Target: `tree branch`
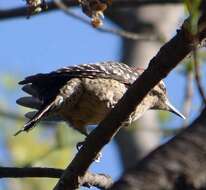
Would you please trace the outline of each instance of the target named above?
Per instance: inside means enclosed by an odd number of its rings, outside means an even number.
[[[59,178],[62,174],[64,170],[60,169],[50,168],[45,168],[39,167],[27,168],[7,167],[0,167],[0,178],[18,178],[37,177],[55,178]],[[103,189],[108,189],[112,184],[113,183],[111,177],[103,174],[95,174],[88,172],[87,172],[82,181],[83,185],[87,187],[90,186],[94,186]]]
[[[0,109],[0,119],[2,117],[3,118],[7,118],[11,120],[25,121],[25,117],[24,117],[19,114],[15,112],[6,110]]]
[[[110,190],[130,190],[139,189],[143,190],[170,189],[176,190],[185,189],[204,189],[206,186],[205,180],[206,176],[206,161],[205,157],[206,147],[205,141],[206,135],[206,107],[199,117],[186,129],[167,143],[160,147],[155,150],[142,160],[132,169],[126,172],[114,185]]]
[[[27,167],[23,168],[13,167],[0,167],[0,178],[17,178],[34,177],[40,177],[55,178],[59,178],[63,172],[63,170],[61,169],[48,168],[36,167],[31,168]]]
[[[193,73],[190,69],[189,71],[187,70],[185,74],[186,75],[185,77],[186,79],[185,90],[183,106],[183,113],[186,118],[184,121],[183,127],[184,126],[185,128],[188,124],[188,120],[191,110],[192,103],[193,93],[194,95],[193,88],[193,83],[192,85],[193,79]]]
[[[103,32],[120,36],[121,37],[133,40],[149,40],[153,41],[160,40],[160,36],[159,38],[158,36],[153,34],[154,35],[143,34],[131,32],[124,30],[120,29],[110,28],[103,26],[99,26],[101,27],[96,27],[95,29],[101,32]],[[54,0],[54,1],[59,9],[60,9],[67,15],[76,19],[77,19],[82,22],[92,27],[91,23],[85,16],[81,16],[70,10],[68,8],[63,2],[58,0]]]
[[[197,55],[197,50],[198,49],[194,48],[193,53],[194,67],[195,79],[199,93],[202,98],[203,103],[206,105],[206,97],[203,86],[202,87],[201,79],[200,68]]]
[[[121,8],[128,7],[136,7],[144,5],[161,4],[178,3],[182,3],[182,0],[114,0],[112,6],[111,4],[111,8],[118,8],[123,7]],[[26,18],[28,15],[28,10],[26,6],[25,7],[11,8],[13,9],[4,10],[0,10],[0,20],[11,19],[13,18],[24,17]],[[47,13],[51,11],[58,10],[58,8],[54,2],[52,1],[47,3],[47,10],[43,10],[41,13]],[[73,7],[78,6],[78,1],[74,0],[63,0],[64,4],[68,7]],[[35,15],[39,15],[41,14],[39,13]]]
[[[94,160],[99,152],[111,139],[118,131],[122,123],[129,117],[130,113],[134,111],[136,107],[143,99],[152,88],[159,83],[162,79],[166,77],[171,70],[175,68],[182,59],[191,52],[192,48],[193,37],[191,33],[186,28],[187,21],[186,20],[182,27],[172,39],[162,47],[158,53],[150,62],[149,66],[140,77],[136,80],[132,86],[125,94],[108,116],[101,122],[97,128],[93,130],[76,156],[67,168],[61,177],[61,178],[53,190],[72,190],[78,188],[81,184],[81,179],[84,175],[90,165]],[[195,37],[201,42],[206,36],[206,26],[202,24],[206,22],[206,13],[204,13],[200,19],[201,33],[198,33]],[[205,11],[206,9],[206,0],[202,0],[202,10]]]

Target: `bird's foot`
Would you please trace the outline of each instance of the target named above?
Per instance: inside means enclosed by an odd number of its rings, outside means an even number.
[[[102,153],[100,152],[99,152],[94,160],[94,161],[98,163],[99,162],[100,162],[102,157]]]
[[[76,148],[79,152],[80,150],[84,145],[85,141],[81,141],[83,142],[78,142],[76,146]],[[96,162],[100,162],[102,155],[102,154],[103,153],[99,152],[94,160]]]
[[[84,144],[86,142],[84,141],[80,142],[79,141],[76,145],[76,148],[79,152],[80,150]]]

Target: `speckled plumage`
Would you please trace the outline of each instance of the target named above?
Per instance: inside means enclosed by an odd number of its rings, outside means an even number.
[[[50,116],[52,116],[69,123],[74,128],[84,134],[87,134],[85,126],[92,124],[97,124],[101,122],[109,112],[117,103],[126,91],[137,78],[142,71],[128,66],[122,63],[114,62],[101,62],[103,63],[89,64],[84,64],[75,66],[65,67],[54,72],[46,74],[39,74],[31,76],[20,82],[23,86],[23,90],[33,97],[24,97],[17,100],[17,103],[23,106],[34,108],[38,110],[30,119],[30,120],[24,127],[23,131],[27,131],[34,126],[37,122]],[[137,119],[149,109],[164,109],[170,111],[163,103],[168,100],[166,96],[166,90],[163,82],[160,82],[144,99],[141,104],[137,107],[135,112],[131,114],[126,123],[128,124]]]

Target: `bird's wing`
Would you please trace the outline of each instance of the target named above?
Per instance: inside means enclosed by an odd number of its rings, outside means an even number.
[[[106,61],[108,62],[102,62],[91,64],[84,64],[72,66],[64,67],[53,72],[46,74],[39,74],[27,77],[22,81],[18,83],[24,85],[30,83],[36,84],[39,85],[43,85],[42,82],[52,82],[55,78],[55,82],[57,79],[62,80],[59,83],[67,81],[72,78],[98,78],[96,77],[103,78],[107,78],[117,80],[123,83],[130,84],[132,84],[136,79],[139,75],[140,72],[136,69],[134,69],[122,63],[118,62]]]
[[[24,91],[36,98],[43,104],[47,104],[53,100],[59,92],[59,89],[66,84],[66,82],[74,78],[102,78],[113,79],[123,83],[127,85],[131,85],[136,79],[139,75],[138,71],[122,63],[116,62],[109,61],[105,62],[91,64],[85,64],[73,66],[65,67],[53,72],[44,74],[38,74],[27,77],[24,80],[19,82],[19,84],[24,85],[22,89]]]
[[[53,72],[44,74],[40,73],[35,75],[26,77],[23,81],[19,82],[19,84],[23,85],[22,90],[32,96],[28,97],[24,97],[17,100],[17,103],[23,106],[39,110],[37,112],[25,126],[26,130],[32,127],[36,123],[43,118],[49,115],[55,106],[55,101],[57,97],[64,85],[76,78],[76,79],[81,78],[103,78],[116,80],[120,82],[125,84],[130,85],[134,82],[139,75],[137,71],[126,65],[122,63],[109,61],[108,62],[104,62],[92,64],[85,64],[73,66],[65,67]]]
[[[94,78],[104,78],[113,79],[126,84],[131,84],[139,77],[140,73],[139,71],[122,63],[118,62],[108,61],[106,62],[102,62],[91,64],[86,64],[71,66],[62,68],[56,71],[55,73],[60,73],[65,76],[75,77]]]

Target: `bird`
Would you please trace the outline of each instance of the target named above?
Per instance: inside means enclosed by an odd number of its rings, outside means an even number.
[[[27,77],[18,84],[23,85],[22,90],[31,96],[22,97],[17,100],[17,104],[29,108],[36,109],[36,111],[28,112],[25,116],[29,119],[25,126],[14,134],[17,135],[22,132],[27,132],[31,129],[36,126],[37,123],[44,120],[57,121],[65,121],[70,126],[86,136],[88,136],[87,126],[92,125],[98,125],[114,107],[137,78],[143,73],[144,69],[129,66],[121,62],[110,61],[91,63],[64,67],[49,73],[41,73]],[[165,110],[173,113],[182,118],[186,118],[170,103],[164,82],[160,81],[147,95],[125,122],[126,126],[141,117],[146,111],[151,109],[156,110]]]

